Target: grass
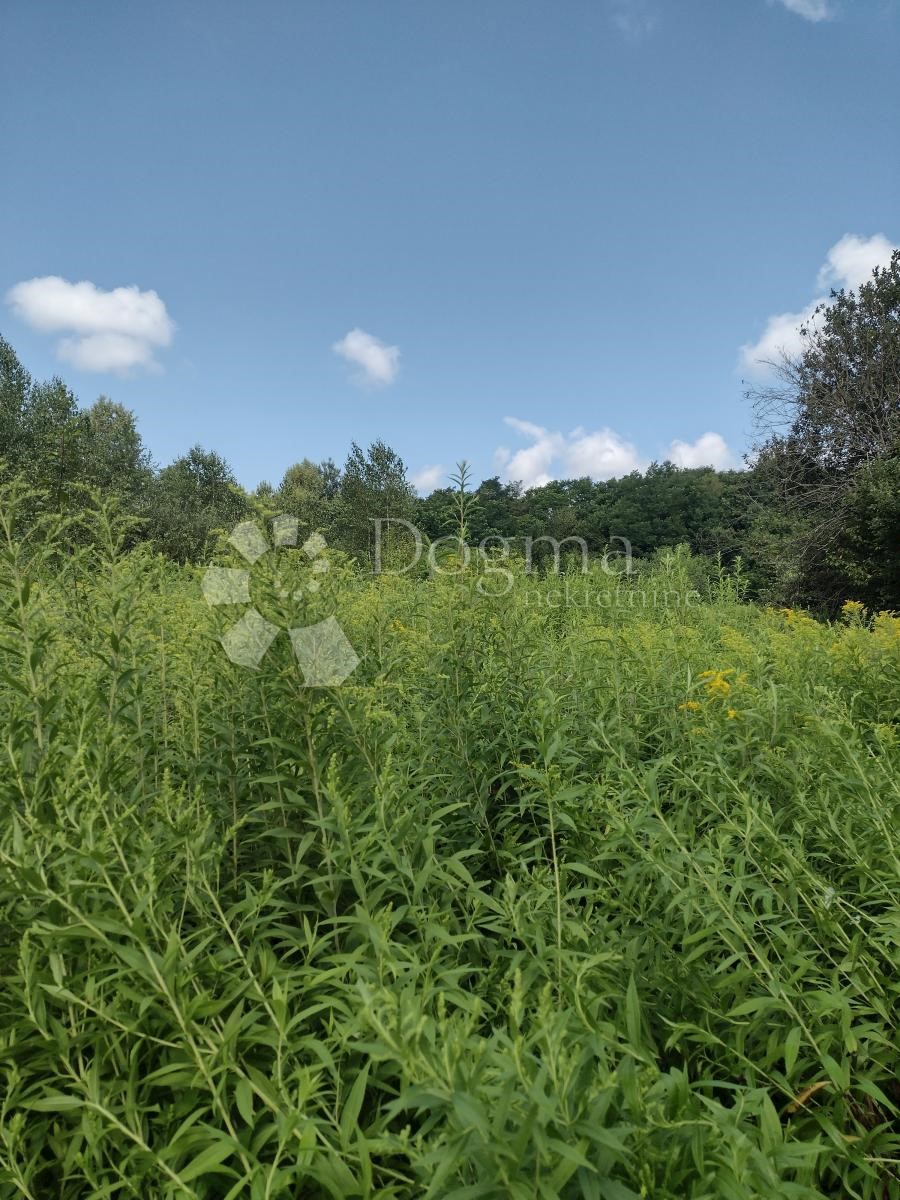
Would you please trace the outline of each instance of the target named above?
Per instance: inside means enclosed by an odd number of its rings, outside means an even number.
[[[578,1197],[601,1198],[900,1197],[900,1095],[897,1040],[900,865],[900,621],[850,607],[837,625],[740,603],[736,583],[721,575],[695,593],[699,566],[678,553],[624,583],[604,574],[541,580],[520,573],[505,596],[482,595],[472,574],[428,580],[363,576],[335,555],[319,592],[304,591],[295,623],[336,613],[363,662],[342,688],[305,689],[282,635],[256,672],[230,664],[217,640],[238,611],[206,608],[197,572],[122,547],[124,532],[103,510],[17,538],[15,492],[0,503],[0,923],[0,1197],[32,1200],[339,1197]],[[254,575],[254,602],[274,616],[285,604],[265,564]],[[276,566],[300,583],[312,568],[284,550]]]

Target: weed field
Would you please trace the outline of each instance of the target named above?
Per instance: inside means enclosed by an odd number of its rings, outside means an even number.
[[[900,784],[900,619],[849,604],[837,624],[745,604],[729,576],[699,577],[690,558],[676,553],[625,580],[606,573],[537,579],[514,567],[512,586],[493,597],[471,572],[425,579],[365,575],[335,554],[315,591],[306,557],[273,552],[254,573],[252,601],[273,622],[289,602],[306,624],[336,615],[361,661],[342,687],[305,688],[287,635],[276,638],[256,671],[230,663],[217,639],[240,612],[204,603],[200,570],[122,548],[123,532],[100,513],[88,541],[62,526],[19,541],[8,495],[0,519],[0,1199],[279,1200],[326,1197],[711,1198],[900,1197]],[[283,598],[286,573],[303,599]]]

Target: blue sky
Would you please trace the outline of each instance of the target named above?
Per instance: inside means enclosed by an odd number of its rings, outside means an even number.
[[[222,452],[248,487],[304,457],[343,460],[350,442],[385,438],[426,486],[462,456],[480,477],[498,473],[530,482],[585,472],[601,478],[669,455],[682,462],[740,460],[752,432],[743,386],[757,354],[791,343],[798,316],[833,283],[856,282],[900,240],[900,11],[895,0],[302,0],[275,4],[6,0],[0,114],[6,176],[0,197],[0,327],[35,376],[62,373],[84,404],[104,393],[133,409],[156,460],[164,464],[196,442]]]

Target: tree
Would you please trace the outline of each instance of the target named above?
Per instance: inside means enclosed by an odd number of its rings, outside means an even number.
[[[102,396],[89,410],[80,409],[75,396],[59,377],[42,384],[34,381],[20,363],[11,346],[0,337],[0,454],[8,474],[18,474],[46,496],[37,506],[29,506],[29,516],[35,516],[39,506],[49,504],[60,512],[82,506],[87,488],[119,496],[126,510],[135,511],[152,477],[150,456],[143,446],[132,412]]]
[[[876,271],[857,291],[832,292],[830,304],[822,305],[802,331],[805,347],[799,357],[783,359],[778,368],[780,384],[751,394],[764,440],[759,448],[757,470],[771,483],[778,512],[791,520],[791,568],[783,572],[783,586],[810,603],[833,607],[849,595],[879,608],[900,603],[896,586],[897,530],[894,521],[897,509],[896,486],[900,453],[900,251],[895,251],[889,265]]]
[[[333,498],[328,493],[328,483],[323,468],[307,459],[288,467],[274,496],[274,504],[281,512],[297,517],[304,535],[329,527]]]
[[[144,445],[137,429],[135,416],[131,411],[102,395],[84,414],[84,428],[82,440],[84,459],[82,474],[85,482],[106,494],[119,495],[126,510],[138,509],[152,481],[152,466],[150,453]]]
[[[0,337],[0,462],[5,463],[5,470],[11,474],[19,469],[23,454],[24,415],[32,387],[31,377],[20,362],[12,347],[4,338]]]
[[[213,533],[228,530],[250,512],[250,501],[238,485],[231,469],[222,457],[197,445],[186,454],[161,470],[148,490],[145,511],[149,535],[166,556],[182,562],[202,560]]]
[[[471,518],[471,538],[476,543],[489,536],[514,537],[521,532],[520,528],[524,515],[524,506],[521,486],[517,482],[501,483],[497,476],[483,480],[477,491],[478,506]]]
[[[82,478],[85,425],[74,394],[59,377],[44,383],[35,382],[21,364],[9,343],[0,337],[0,456],[8,475],[20,474],[34,487],[47,493],[50,503],[60,510],[66,510],[73,501],[73,494]]]
[[[404,558],[409,535],[398,522],[410,520],[413,514],[415,497],[413,488],[406,476],[406,469],[400,456],[379,439],[371,445],[365,455],[354,441],[341,477],[340,494],[336,510],[335,527],[340,546],[361,561],[385,565]],[[381,522],[380,545],[377,541],[378,518]]]

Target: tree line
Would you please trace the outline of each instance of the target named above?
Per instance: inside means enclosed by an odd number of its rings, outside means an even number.
[[[303,459],[288,467],[278,485],[263,482],[252,492],[240,487],[229,464],[214,451],[195,446],[167,466],[155,466],[130,410],[104,396],[83,408],[63,380],[34,381],[10,344],[0,336],[0,478],[20,477],[35,489],[31,514],[36,521],[42,507],[75,514],[91,492],[113,497],[134,519],[134,536],[177,562],[201,562],[219,535],[244,518],[286,512],[298,517],[304,530],[323,532],[330,545],[371,566],[375,563],[374,517],[396,518],[387,529],[399,556],[404,520],[414,524],[428,540],[463,533],[468,541],[581,538],[595,554],[626,538],[636,556],[650,557],[667,547],[686,545],[698,555],[740,565],[753,595],[764,600],[829,610],[851,596],[876,609],[900,607],[900,252],[855,292],[835,292],[803,331],[804,352],[775,364],[778,384],[751,393],[760,436],[745,470],[680,468],[667,461],[613,480],[561,479],[530,490],[492,476],[473,488],[466,474],[426,497],[416,496],[400,456],[381,440],[364,450],[354,442],[343,465]]]

